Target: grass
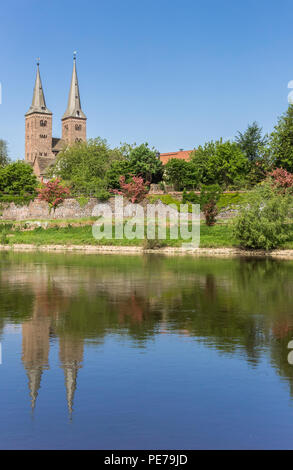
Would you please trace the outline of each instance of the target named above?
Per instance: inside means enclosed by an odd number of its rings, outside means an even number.
[[[0,221],[0,244],[32,244],[37,246],[48,245],[97,245],[120,246],[143,246],[146,248],[157,248],[164,246],[180,247],[184,240],[180,239],[170,239],[169,231],[167,227],[167,239],[154,241],[143,239],[136,239],[130,240],[126,238],[118,239],[114,239],[114,226],[113,229],[113,238],[98,240],[93,237],[92,230],[92,225],[97,218],[92,217],[82,219],[52,220],[48,221],[48,228],[37,227],[32,230],[24,230],[25,221]],[[207,248],[233,247],[238,246],[237,240],[233,237],[231,221],[222,221],[213,226],[209,227],[202,220],[201,227],[200,247]],[[293,221],[287,226],[291,234],[290,240],[283,244],[281,248],[288,249],[293,249]]]

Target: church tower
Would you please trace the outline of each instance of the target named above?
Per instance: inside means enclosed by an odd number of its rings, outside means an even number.
[[[46,157],[53,158],[52,149],[52,112],[47,109],[39,69],[39,62],[37,62],[37,70],[34,90],[33,95],[32,103],[28,111],[25,115],[25,160],[33,166],[34,166],[35,162],[38,157]]]
[[[86,117],[81,108],[81,104],[80,97],[78,81],[76,67],[76,56],[74,53],[73,64],[73,69],[70,89],[69,93],[68,102],[67,108],[62,118],[62,140],[68,145],[72,144],[79,141],[86,141]]]

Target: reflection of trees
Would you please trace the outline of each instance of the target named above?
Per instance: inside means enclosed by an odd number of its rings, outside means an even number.
[[[53,335],[59,337],[61,366],[64,370],[68,406],[71,413],[78,370],[82,362],[84,340],[102,343],[109,332],[126,335],[142,346],[155,334],[172,331],[188,335],[225,354],[240,354],[252,364],[257,364],[264,349],[270,352],[272,364],[286,380],[292,375],[293,369],[287,362],[287,344],[293,335],[293,263],[266,259],[207,259],[187,257],[166,258],[154,256],[143,257],[36,255],[30,254],[29,260],[26,255],[6,257],[5,270],[0,270],[0,325],[12,320],[23,323],[24,364],[27,370],[31,363],[30,387],[36,391],[39,385],[41,373],[47,362],[47,337]],[[30,353],[26,343],[35,350]],[[31,391],[32,399],[36,392]]]

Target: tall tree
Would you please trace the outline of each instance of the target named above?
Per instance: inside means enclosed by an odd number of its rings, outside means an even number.
[[[246,156],[251,163],[258,159],[262,157],[263,153],[263,150],[267,143],[268,139],[267,135],[263,135],[262,129],[257,122],[253,122],[252,124],[248,125],[244,133],[238,132],[235,138],[236,143],[238,144],[241,150]]]
[[[8,164],[9,163],[8,152],[7,142],[4,140],[0,139],[0,167],[2,167]]]
[[[292,173],[293,171],[293,105],[289,105],[287,111],[279,119],[277,124],[274,129],[274,131],[271,135],[270,145],[273,162],[275,167],[281,167]]]
[[[249,164],[248,159],[235,142],[228,141],[224,142],[222,140],[208,142],[203,146],[199,146],[191,155],[191,160],[194,164],[196,169],[196,177],[201,184],[211,185],[212,184],[219,184],[222,188],[226,188],[230,187],[234,189],[242,187],[246,180],[249,169]]]

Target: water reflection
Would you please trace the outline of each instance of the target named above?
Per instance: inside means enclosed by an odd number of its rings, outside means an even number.
[[[132,341],[132,348],[146,348],[151,339],[163,334],[187,337],[217,351],[221,354],[245,359],[251,367],[257,367],[263,356],[269,355],[271,363],[279,375],[288,382],[293,397],[293,370],[287,360],[287,344],[293,337],[293,262],[252,259],[224,259],[166,258],[155,256],[136,257],[27,254],[15,254],[5,253],[0,255],[0,336],[4,327],[12,323],[22,325],[22,363],[27,375],[32,410],[34,410],[41,385],[42,376],[49,368],[50,340],[58,340],[60,365],[64,372],[65,386],[68,410],[70,417],[73,410],[74,396],[78,383],[78,372],[84,360],[85,344],[100,347],[107,336],[113,335]]]

